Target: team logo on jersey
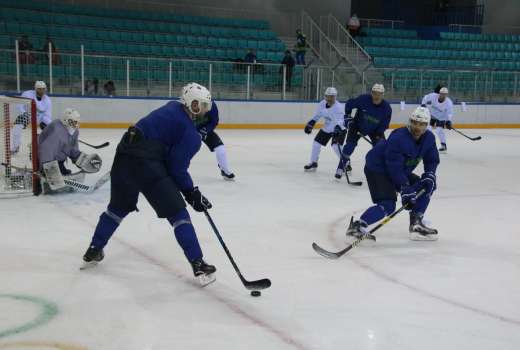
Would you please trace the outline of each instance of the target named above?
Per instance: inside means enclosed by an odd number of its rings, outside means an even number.
[[[365,118],[369,123],[374,124],[379,124],[379,119],[376,117],[366,114],[366,118]]]
[[[413,167],[415,168],[422,160],[421,156],[416,158],[407,159],[405,163],[406,167]]]

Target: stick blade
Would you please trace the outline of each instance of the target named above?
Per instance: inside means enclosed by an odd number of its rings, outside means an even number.
[[[481,140],[483,138],[480,136],[476,136],[478,137],[473,137],[472,140],[477,141],[477,140]]]
[[[324,249],[315,243],[313,243],[312,246],[315,252],[324,257],[330,259],[337,259],[343,254],[339,255],[338,254],[338,253],[331,252]]]
[[[269,288],[271,285],[271,281],[267,278],[263,279],[262,279],[254,281],[242,281],[244,282],[244,286],[249,290],[261,290]]]

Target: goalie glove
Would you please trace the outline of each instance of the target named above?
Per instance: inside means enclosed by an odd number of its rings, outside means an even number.
[[[102,165],[102,161],[99,155],[94,153],[95,154],[86,154],[82,152],[80,155],[74,162],[77,166],[85,172],[88,173],[95,173],[99,171]]]
[[[53,190],[57,190],[66,186],[63,176],[61,173],[59,165],[57,160],[52,161],[44,163],[42,166],[45,179],[49,186]]]

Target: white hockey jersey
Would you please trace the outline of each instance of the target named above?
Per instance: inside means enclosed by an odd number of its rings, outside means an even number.
[[[435,93],[431,93],[424,96],[422,100],[422,104],[426,105],[430,111],[432,118],[435,118],[439,120],[447,121],[447,120],[451,121],[453,114],[453,104],[450,98],[447,96],[443,102],[438,102],[439,94]]]
[[[322,128],[323,132],[332,133],[336,125],[340,125],[341,129],[345,129],[344,122],[344,105],[338,101],[333,105],[328,108],[326,106],[326,101],[322,100],[318,105],[315,114],[312,118],[317,123],[322,117],[325,122]]]
[[[35,90],[26,90],[20,97],[30,98],[34,100],[36,104],[37,116],[37,124],[40,124],[42,122],[49,126],[52,120],[51,114],[52,108],[52,104],[50,98],[45,94],[39,101],[37,97],[36,99],[36,94]],[[28,105],[19,105],[19,110],[21,114],[28,112]]]

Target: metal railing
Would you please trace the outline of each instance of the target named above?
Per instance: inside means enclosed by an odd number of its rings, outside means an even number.
[[[520,35],[520,26],[511,26],[489,25],[476,25],[454,24],[449,24],[448,27],[450,32],[467,33],[485,34],[488,33],[507,34],[511,34]]]
[[[371,63],[371,57],[353,37],[348,32],[342,24],[331,13],[326,16],[320,16],[320,27],[324,32],[343,53],[355,65],[362,71],[366,69]]]
[[[362,28],[363,27],[370,28],[374,27],[381,28],[390,28],[395,29],[404,27],[405,22],[401,20],[387,20],[377,19],[359,18],[360,23]]]

